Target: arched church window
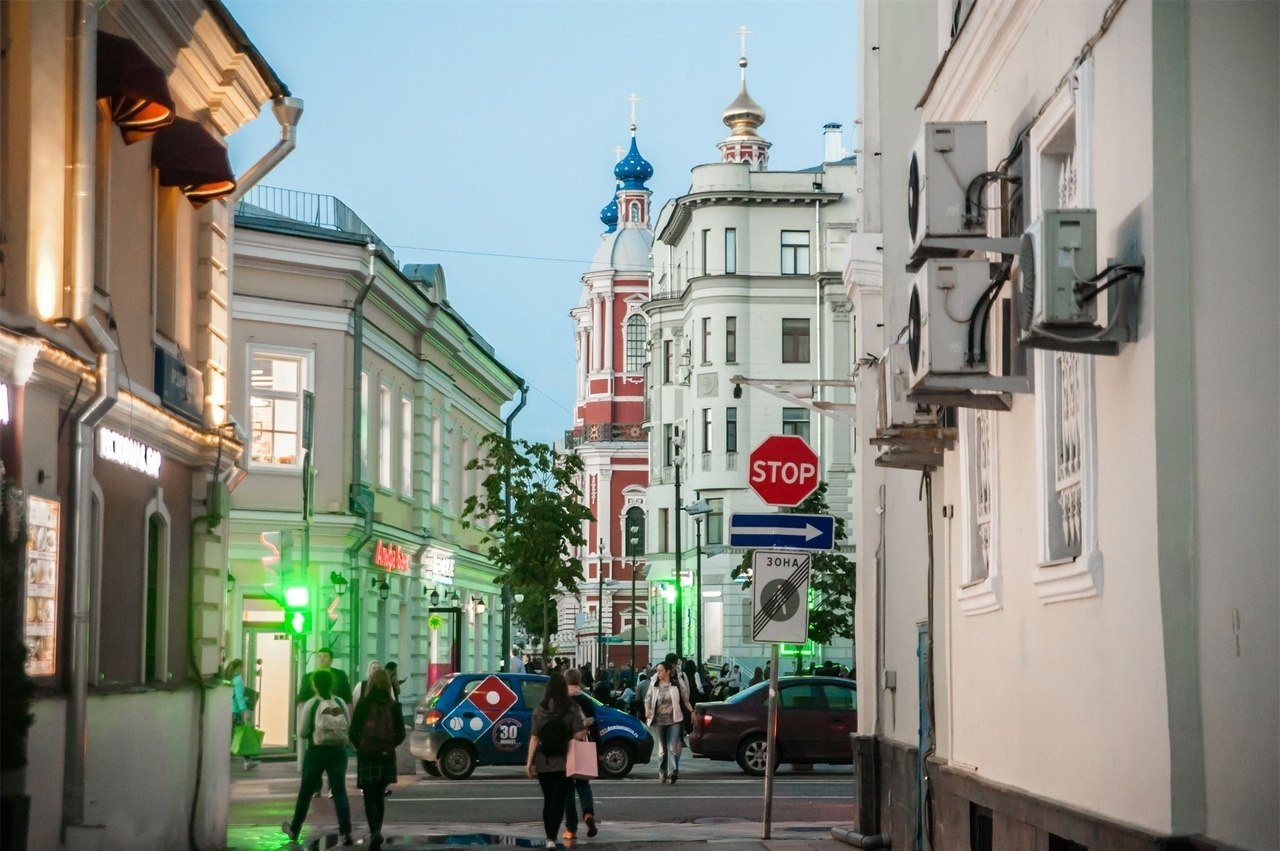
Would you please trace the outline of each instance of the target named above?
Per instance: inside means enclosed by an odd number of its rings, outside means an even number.
[[[630,372],[641,372],[647,356],[646,344],[647,338],[647,330],[644,318],[639,314],[632,314],[627,320],[625,328],[625,338],[626,354],[625,371]]]
[[[629,208],[629,221],[634,222],[640,222],[640,204],[637,202],[633,202]]]

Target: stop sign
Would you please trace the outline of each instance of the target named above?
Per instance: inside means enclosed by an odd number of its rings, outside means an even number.
[[[804,501],[818,487],[818,458],[804,439],[794,435],[770,435],[751,452],[749,460],[749,484],[766,504],[792,508]]]

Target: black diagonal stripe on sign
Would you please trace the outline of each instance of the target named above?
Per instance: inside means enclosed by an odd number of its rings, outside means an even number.
[[[778,589],[769,600],[762,600],[761,608],[755,615],[753,619],[753,625],[756,635],[762,630],[768,621],[772,620],[785,602],[792,594],[796,593],[810,567],[810,561],[806,558]]]

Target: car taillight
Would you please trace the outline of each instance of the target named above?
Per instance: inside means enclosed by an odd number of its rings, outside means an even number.
[[[703,728],[707,728],[711,725],[712,721],[712,715],[709,713],[703,713],[701,719],[701,725]]]
[[[431,709],[425,714],[424,723],[427,726],[431,726],[440,723],[444,716],[443,712],[438,709]]]

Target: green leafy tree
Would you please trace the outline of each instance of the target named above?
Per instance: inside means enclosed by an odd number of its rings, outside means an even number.
[[[810,583],[812,601],[809,612],[808,638],[824,646],[838,636],[852,639],[854,635],[854,607],[856,599],[856,563],[839,552],[813,552],[812,557]],[[789,513],[810,514],[830,514],[826,482],[821,482],[813,494],[797,507],[784,510]],[[745,578],[744,587],[750,587],[750,572],[754,550],[748,550],[730,575],[735,578]],[[834,516],[836,545],[845,539],[845,523],[841,517]]]
[[[467,498],[463,511],[463,526],[481,528],[484,551],[499,570],[496,584],[510,583],[512,592],[526,595],[517,612],[524,627],[547,644],[553,631],[554,598],[561,587],[576,595],[583,575],[582,561],[573,553],[586,544],[584,528],[594,517],[583,501],[583,495],[577,483],[585,469],[581,458],[571,453],[561,453],[548,444],[509,439],[493,432],[482,439],[476,456],[466,467],[484,473],[480,494]],[[540,627],[535,613],[541,613]]]

